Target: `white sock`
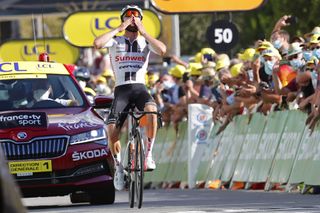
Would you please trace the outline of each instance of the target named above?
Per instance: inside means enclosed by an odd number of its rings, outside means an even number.
[[[155,138],[148,138],[147,149],[147,157],[151,157],[152,159],[152,151],[155,140]]]

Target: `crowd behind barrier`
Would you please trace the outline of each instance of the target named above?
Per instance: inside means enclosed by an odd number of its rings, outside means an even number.
[[[319,63],[320,53],[320,27],[316,26],[312,31],[303,35],[290,35],[285,29],[294,19],[289,15],[285,15],[278,20],[270,34],[270,38],[253,42],[251,47],[245,49],[234,56],[216,53],[214,49],[205,47],[187,61],[173,55],[164,56],[162,67],[150,65],[146,77],[147,87],[158,105],[158,109],[162,112],[165,125],[172,123],[177,129],[179,122],[188,118],[188,104],[197,103],[205,104],[213,108],[213,122],[216,124],[220,123],[219,134],[226,128],[235,115],[246,114],[251,114],[258,111],[266,115],[273,111],[280,111],[298,109],[308,114],[306,124],[310,129],[314,129],[319,119],[319,107],[320,101],[318,73],[320,69]],[[83,50],[74,74],[87,94],[92,97],[99,94],[112,96],[114,88],[114,78],[109,53],[104,50],[96,50],[88,48]],[[89,72],[88,76],[83,72]]]

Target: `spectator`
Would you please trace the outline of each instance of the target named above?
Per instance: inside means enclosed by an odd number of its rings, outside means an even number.
[[[224,68],[228,68],[230,64],[230,59],[228,55],[224,54],[221,54],[217,56],[216,60],[217,62],[216,61],[216,66],[215,68],[218,73],[219,71],[219,70]]]
[[[288,32],[282,29],[283,27],[288,26],[291,24],[290,21],[292,17],[291,15],[285,15],[279,19],[275,25],[271,35],[270,40],[274,47],[275,48],[280,52],[281,56],[285,56],[287,54],[289,46],[290,36]]]
[[[103,76],[106,80],[106,84],[107,90],[108,95],[112,94],[114,90],[115,84],[115,80],[113,71],[110,69],[105,69],[103,73],[102,74],[102,78]]]
[[[159,81],[159,74],[155,72],[148,72],[146,76],[146,85],[151,95],[155,98],[156,90],[156,85]]]
[[[201,82],[199,79],[199,78],[201,74],[201,70],[202,66],[201,63],[190,63],[188,69],[186,70],[184,82],[185,83],[184,87],[187,97],[187,102],[190,103],[196,103],[198,99],[200,91],[201,83]]]
[[[161,78],[160,82],[156,85],[156,92],[155,99],[159,107],[163,114],[163,120],[165,123],[165,125],[169,125],[170,122],[172,122],[177,129],[178,122],[182,120],[182,119],[186,114],[187,105],[186,107],[187,100],[186,99],[186,95],[181,85],[182,83],[182,76],[186,70],[184,66],[180,65],[176,65],[176,66],[170,69],[168,74],[164,74]]]
[[[199,81],[201,81],[201,85],[199,95],[198,101],[196,102],[202,103],[207,105],[211,105],[211,102],[213,99],[212,87],[216,84],[218,80],[216,76],[216,73],[214,69],[215,65],[215,63],[211,61],[206,62],[201,69],[201,76],[199,77]]]
[[[242,61],[246,63],[248,62],[252,62],[256,53],[256,50],[253,48],[248,48],[244,50],[243,53],[239,53],[238,56],[238,58],[242,60]]]
[[[296,42],[301,44],[302,45],[306,44],[305,43],[305,39],[302,37],[298,36],[294,36],[294,38],[293,36],[290,43],[292,43]]]
[[[312,36],[315,35],[320,35],[320,27],[319,26],[315,26],[317,27],[314,27],[312,31],[308,33],[307,33],[303,36],[306,38],[307,42],[309,42]]]
[[[107,86],[107,82],[106,78],[101,75],[96,81],[96,87],[95,89],[97,94],[100,95],[110,95],[112,93],[111,89]]]
[[[295,79],[297,74],[304,65],[303,52],[302,46],[298,43],[292,43],[289,48],[287,58],[289,62],[290,66],[290,68],[286,69],[282,67],[283,68],[280,68],[280,64],[278,62],[278,68],[273,69],[275,71],[273,76],[274,78],[274,83],[276,92],[281,95],[287,96],[287,101],[291,102],[295,99],[298,91],[298,86]]]
[[[210,61],[212,62],[215,61],[216,54],[214,50],[211,48],[205,47],[207,48],[202,48],[200,52],[202,57],[201,59],[201,63],[206,63]]]
[[[309,44],[309,48],[312,52],[312,55],[318,59],[319,61],[320,57],[320,35],[316,35],[318,34],[314,35],[313,35],[310,40]]]

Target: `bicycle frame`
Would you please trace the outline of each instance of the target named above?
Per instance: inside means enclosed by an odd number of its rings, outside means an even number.
[[[153,112],[137,111],[133,111],[131,110],[127,112],[121,112],[123,113],[127,113],[128,115],[128,129],[130,130],[128,133],[128,143],[126,144],[126,148],[124,154],[125,158],[128,154],[129,146],[134,147],[134,139],[137,134],[140,134],[138,135],[142,136],[140,129],[139,130],[140,119],[143,115],[150,114],[156,114],[158,117],[158,128],[162,128],[161,115],[159,112]],[[128,163],[124,160],[126,159],[123,159],[122,164],[126,168],[127,165],[124,163]],[[145,150],[144,143],[142,143],[143,150]]]
[[[141,134],[139,127],[139,119],[137,119],[135,120],[130,114],[129,117],[128,121],[129,121],[128,129],[130,129],[130,131],[128,133],[128,143],[126,144],[126,148],[124,154],[124,156],[126,156],[128,155],[129,147],[134,147],[134,138],[135,138],[137,134]],[[123,163],[123,164],[126,169],[127,165],[125,163],[127,163],[124,157],[122,164]],[[144,151],[144,143],[142,143],[142,147]]]
[[[126,181],[128,185],[129,190],[129,204],[130,208],[133,208],[135,201],[134,203],[135,193],[137,200],[137,207],[141,209],[143,197],[143,189],[144,185],[143,183],[145,167],[145,146],[142,137],[139,124],[140,124],[140,118],[146,114],[155,114],[159,115],[159,112],[141,112],[131,110],[127,112],[121,112],[129,114],[128,122],[129,120],[129,132],[128,143],[127,143],[124,155],[127,159],[124,158],[122,162],[124,166],[126,174],[127,179]]]

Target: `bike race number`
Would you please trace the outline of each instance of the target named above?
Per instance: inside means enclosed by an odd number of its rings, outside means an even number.
[[[238,41],[239,33],[236,26],[231,22],[227,20],[219,20],[214,22],[208,27],[206,36],[208,41],[210,45],[215,51],[220,52],[225,52],[229,50],[235,46]]]

